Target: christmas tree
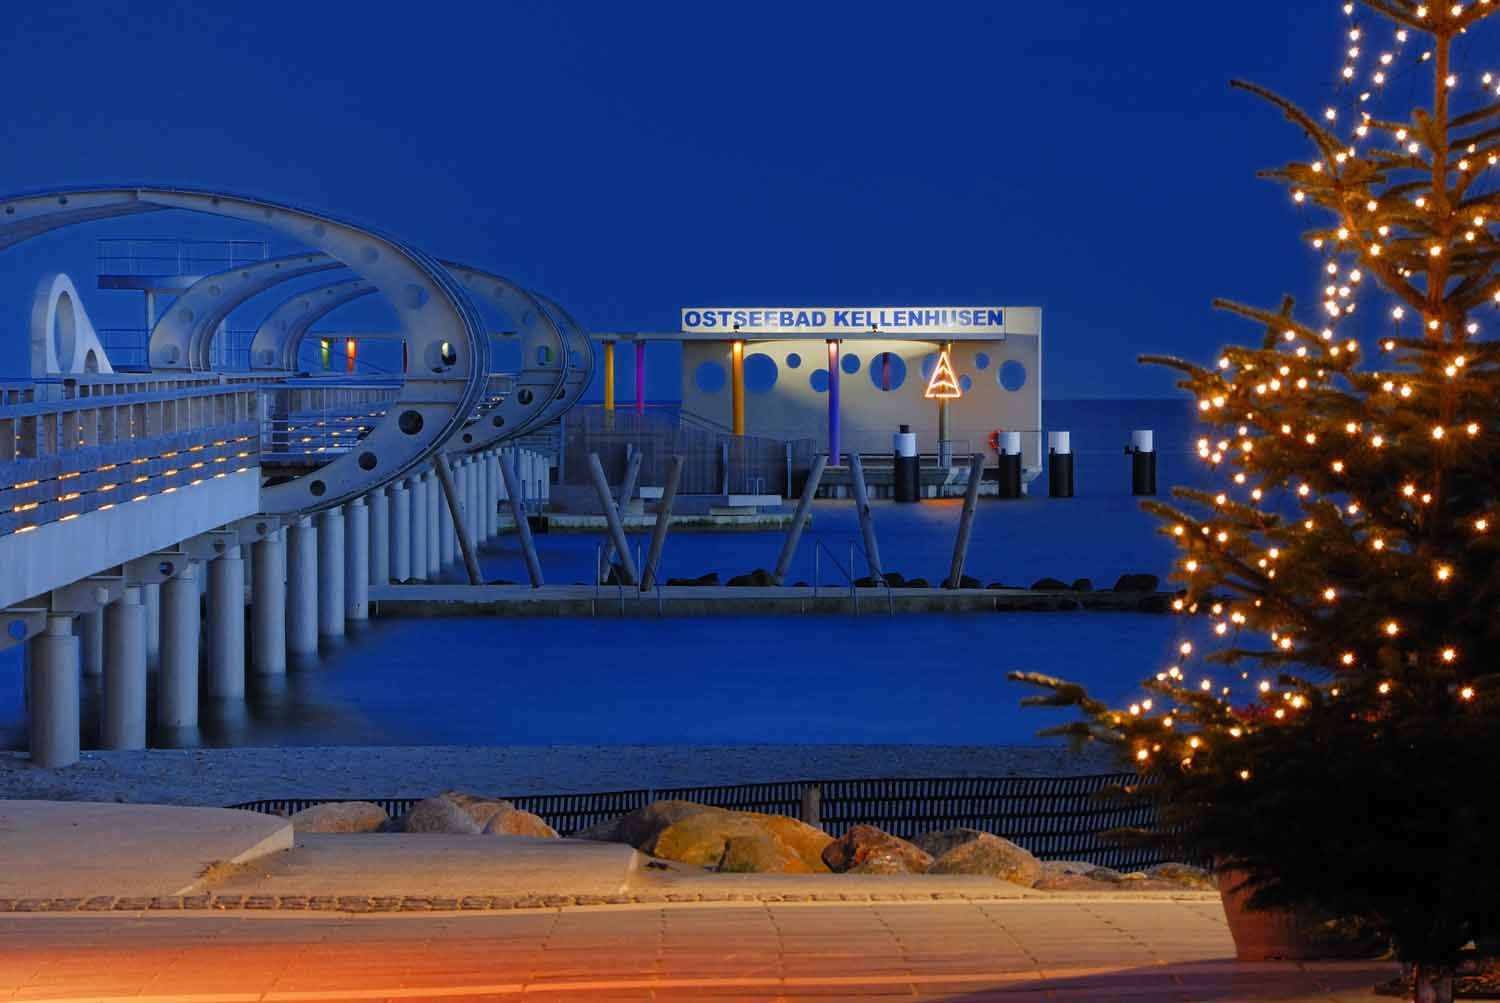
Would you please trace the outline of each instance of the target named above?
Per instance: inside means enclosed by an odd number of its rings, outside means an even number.
[[[1222,486],[1217,490],[1175,490],[1177,504],[1146,503],[1180,548],[1178,609],[1207,626],[1207,644],[1184,642],[1136,703],[1115,709],[1066,682],[1030,672],[1012,676],[1048,690],[1027,703],[1078,708],[1082,718],[1051,732],[1115,745],[1146,780],[1127,793],[1157,803],[1166,844],[1247,874],[1259,905],[1309,908],[1376,924],[1414,968],[1418,999],[1443,999],[1466,944],[1500,934],[1500,675],[1500,344],[1482,330],[1481,308],[1500,303],[1500,79],[1456,57],[1479,54],[1481,28],[1500,3],[1349,2],[1338,103],[1312,114],[1257,85],[1234,83],[1279,108],[1311,142],[1312,157],[1267,171],[1315,221],[1305,238],[1316,254],[1323,296],[1314,316],[1298,312],[1289,298],[1277,310],[1217,302],[1265,329],[1260,345],[1228,348],[1211,366],[1147,356],[1182,373],[1205,425],[1197,451]],[[1412,79],[1431,102],[1398,116],[1382,117],[1381,101],[1397,79]]]

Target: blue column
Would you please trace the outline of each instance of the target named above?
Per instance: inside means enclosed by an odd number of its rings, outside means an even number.
[[[840,461],[840,420],[839,407],[840,341],[830,338],[827,342],[828,354],[828,396],[829,460],[830,465],[837,465]]]

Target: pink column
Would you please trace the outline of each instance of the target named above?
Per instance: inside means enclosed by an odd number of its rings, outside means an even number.
[[[638,339],[635,344],[635,409],[637,414],[643,414],[645,407],[644,389],[645,385],[645,342]]]

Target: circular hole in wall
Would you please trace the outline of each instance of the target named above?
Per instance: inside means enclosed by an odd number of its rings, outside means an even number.
[[[851,354],[843,354],[840,360],[840,367],[844,373],[852,375],[857,373],[861,366],[861,361],[858,356]]]
[[[794,370],[799,368],[802,362],[800,355],[796,353],[791,353],[786,356],[785,362],[788,368]]]
[[[357,462],[359,467],[366,471],[373,470],[377,465],[377,456],[372,452],[367,451],[360,453]]]
[[[972,389],[973,381],[971,376],[964,374],[959,377],[959,385],[961,393],[967,393]]]
[[[518,401],[523,405],[529,405],[534,401],[535,397],[533,391],[528,388],[523,388],[517,394]]]
[[[711,394],[721,392],[727,383],[727,375],[724,366],[719,362],[710,360],[701,363],[696,367],[694,375],[695,383],[700,391]]]
[[[325,482],[321,480],[314,480],[309,487],[310,492],[316,497],[321,497],[326,493],[327,487]]]
[[[1023,388],[1027,380],[1027,371],[1023,364],[1014,360],[1009,360],[1000,365],[997,371],[997,379],[1001,387],[1008,391],[1015,392]]]
[[[829,387],[829,378],[827,369],[819,369],[812,372],[809,376],[809,383],[812,389],[818,393],[826,393]]]
[[[981,352],[977,352],[975,358],[975,367],[982,371],[988,368],[990,363],[990,359],[987,353]]]
[[[413,409],[402,412],[398,419],[398,428],[407,435],[416,435],[423,429],[424,420],[421,414]]]
[[[779,371],[775,362],[770,356],[763,353],[755,353],[745,358],[743,365],[744,385],[749,392],[760,394],[769,393],[777,383]]]
[[[905,382],[907,375],[907,368],[905,360],[895,353],[881,352],[872,357],[867,370],[872,384],[877,390],[892,391],[899,389]]]

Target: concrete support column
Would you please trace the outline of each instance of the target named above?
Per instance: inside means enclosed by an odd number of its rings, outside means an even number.
[[[253,671],[260,674],[278,675],[285,673],[287,666],[286,622],[287,616],[286,563],[286,530],[282,529],[251,545],[251,646]]]
[[[161,584],[161,625],[162,645],[157,698],[158,725],[164,729],[190,728],[197,725],[198,713],[200,613],[199,568],[192,562],[186,562],[179,572]]]
[[[318,597],[317,606],[318,628],[321,637],[341,638],[345,632],[345,535],[344,516],[339,508],[324,510],[318,517]]]
[[[245,621],[245,599],[244,566],[240,547],[234,546],[209,564],[209,655],[205,682],[208,697],[219,699],[235,699],[244,697],[245,687],[244,635]]]
[[[440,497],[438,509],[439,523],[439,544],[440,548],[439,557],[442,567],[447,568],[456,558],[456,541],[451,509],[447,503],[445,497]]]
[[[466,504],[469,532],[477,550],[482,540],[480,492],[480,471],[474,456],[466,458],[464,466],[466,490]]]
[[[139,587],[126,587],[121,598],[110,604],[105,611],[105,640],[106,646],[100,738],[101,747],[107,749],[144,749],[146,744],[146,612]]]
[[[369,547],[370,535],[368,521],[369,512],[363,498],[357,498],[344,505],[345,539],[345,572],[344,591],[345,613],[348,620],[361,622],[368,620],[369,588]]]
[[[80,638],[73,636],[72,616],[49,614],[45,632],[27,641],[29,750],[32,762],[37,766],[51,768],[69,765],[79,760],[80,740],[79,713]]]
[[[466,460],[461,459],[452,466],[452,470],[459,507],[459,518],[461,525],[457,532],[467,533],[471,544],[475,543],[472,520],[472,509],[468,500],[468,470]]]
[[[366,498],[368,513],[369,584],[373,586],[387,586],[390,580],[390,550],[389,499],[383,487],[369,493]]]
[[[82,671],[87,675],[99,675],[103,668],[103,630],[104,612],[102,607],[89,612],[78,614],[76,625],[77,635],[80,639],[80,650],[82,662]]]
[[[409,536],[408,546],[410,551],[410,579],[417,581],[426,581],[429,577],[425,536],[427,521],[426,511],[429,496],[424,481],[418,476],[412,478],[407,484],[410,501]]]
[[[499,518],[498,511],[500,479],[498,453],[493,450],[486,454],[486,482],[488,486],[488,492],[486,506],[487,531],[489,538],[494,539],[499,533]]]
[[[391,576],[396,582],[405,582],[411,578],[410,525],[410,495],[404,482],[392,486],[390,490],[390,542],[389,553]]]
[[[303,657],[316,655],[318,651],[318,605],[317,600],[318,556],[317,551],[318,531],[310,517],[304,517],[287,528],[287,559],[286,637],[287,650],[290,655]]]
[[[635,376],[635,409],[637,414],[643,414],[645,409],[645,369],[646,365],[645,354],[645,341],[637,340],[635,346],[636,369]]]
[[[441,490],[436,476],[431,470],[424,474],[423,480],[427,490],[426,527],[425,541],[427,549],[427,561],[430,580],[440,580],[442,571],[439,509],[441,505]]]
[[[160,657],[160,586],[157,582],[142,586],[142,601],[145,608],[146,626],[146,646],[148,667],[157,665]]]

